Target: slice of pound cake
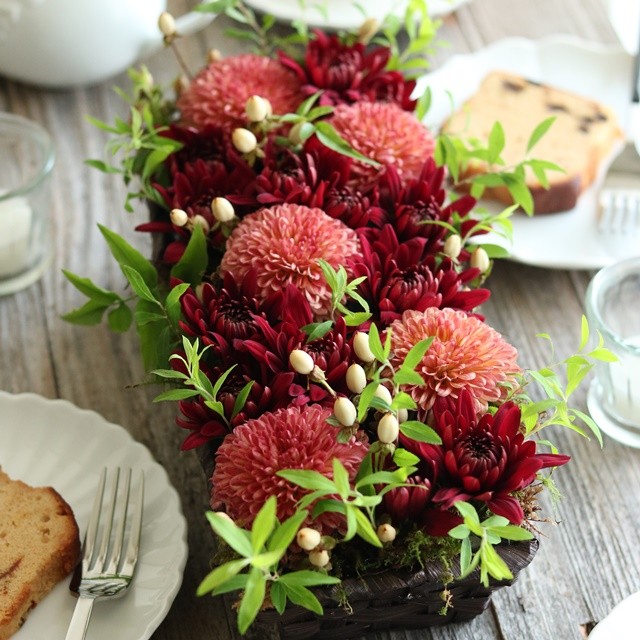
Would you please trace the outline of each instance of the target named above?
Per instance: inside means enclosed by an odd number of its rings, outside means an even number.
[[[599,102],[541,83],[531,81],[511,73],[496,71],[486,76],[478,90],[443,126],[441,132],[468,140],[476,139],[485,144],[496,120],[503,126],[506,142],[502,155],[506,168],[526,159],[526,146],[535,127],[550,116],[555,116],[555,122],[529,154],[537,159],[553,162],[563,168],[566,173],[552,171],[547,173],[550,185],[548,190],[544,189],[533,173],[527,168],[526,180],[533,196],[535,213],[548,213],[564,211],[575,207],[578,197],[594,180],[601,164],[623,137],[615,112]],[[486,190],[484,197],[496,199],[508,204],[513,201],[505,187]],[[463,177],[486,171],[486,165],[478,161],[464,170]]]
[[[11,479],[0,468],[0,640],[5,640],[18,630],[23,623],[29,611],[49,593],[53,587],[73,570],[79,558],[80,552],[79,531],[72,510],[59,494],[51,487],[34,488],[20,481]]]

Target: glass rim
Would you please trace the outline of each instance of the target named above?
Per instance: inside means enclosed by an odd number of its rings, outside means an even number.
[[[640,344],[634,344],[623,338],[612,330],[601,314],[597,300],[607,288],[606,284],[610,282],[611,278],[617,276],[620,280],[620,276],[636,274],[640,280],[640,256],[635,256],[608,265],[599,270],[591,280],[588,285],[585,298],[587,315],[595,319],[599,326],[597,328],[600,333],[610,341],[635,355],[640,355]]]
[[[46,129],[38,123],[23,116],[7,112],[0,112],[0,130],[4,129],[6,124],[11,126],[36,143],[41,152],[41,156],[38,168],[33,177],[22,185],[0,194],[0,202],[28,194],[40,185],[51,172],[55,164],[56,152],[52,138]]]

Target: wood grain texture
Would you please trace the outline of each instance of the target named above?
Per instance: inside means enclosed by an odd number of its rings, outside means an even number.
[[[149,252],[148,239],[132,230],[145,217],[143,207],[131,215],[123,213],[124,189],[117,179],[87,168],[83,160],[101,156],[106,137],[84,120],[87,114],[108,121],[126,114],[111,86],[128,84],[124,74],[96,87],[66,91],[41,90],[0,78],[0,108],[40,121],[54,136],[58,154],[51,201],[52,241],[55,253],[53,266],[37,284],[18,294],[0,299],[0,388],[12,392],[35,392],[51,398],[60,397],[95,411],[128,429],[165,467],[182,500],[189,527],[189,557],[182,587],[170,612],[153,636],[154,640],[234,639],[238,637],[221,601],[194,597],[195,587],[208,570],[213,541],[203,515],[208,505],[204,481],[195,454],[178,452],[181,438],[171,407],[151,404],[155,389],[135,386],[144,381],[135,334],[113,335],[105,328],[84,329],[65,324],[59,316],[82,302],[81,296],[61,275],[62,268],[88,276],[108,288],[122,290],[123,277],[108,253],[96,224],[100,222],[122,234],[144,252]],[[604,449],[575,435],[556,432],[551,436],[574,460],[556,474],[558,485],[566,499],[555,506],[545,500],[545,512],[559,524],[542,525],[545,536],[537,557],[512,588],[497,593],[488,611],[470,623],[432,630],[373,634],[368,640],[580,640],[580,624],[602,618],[623,597],[640,588],[640,453],[607,440]],[[522,366],[538,367],[548,360],[547,345],[535,335],[542,331],[552,334],[558,354],[565,355],[576,349],[585,288],[592,273],[555,271],[501,262],[490,278],[493,299],[483,309],[488,321],[519,349]],[[439,48],[433,58],[436,67],[455,53],[471,52],[506,36],[542,37],[554,33],[570,33],[599,42],[616,42],[602,0],[474,0],[443,20],[440,36],[450,46]],[[224,38],[225,19],[218,19],[202,33],[179,43],[181,53],[193,70],[199,67],[210,47],[237,54],[243,45]],[[164,51],[147,62],[156,80],[168,84],[179,72],[172,54]],[[176,0],[169,7],[178,15],[193,3]],[[575,397],[579,408],[586,408],[583,389]]]

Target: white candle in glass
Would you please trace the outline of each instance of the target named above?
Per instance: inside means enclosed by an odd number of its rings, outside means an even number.
[[[620,349],[614,349],[619,361],[610,364],[611,394],[611,408],[622,420],[631,425],[640,426],[640,336],[635,336],[624,341],[632,347],[628,353],[621,353]]]
[[[6,277],[23,270],[29,263],[29,238],[33,215],[32,210],[27,200],[21,196],[4,200],[0,199],[0,278]]]

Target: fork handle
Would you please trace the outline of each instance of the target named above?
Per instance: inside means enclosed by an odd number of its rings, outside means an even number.
[[[79,596],[73,614],[65,639],[66,640],[84,640],[87,630],[94,602],[94,598],[90,598]]]

